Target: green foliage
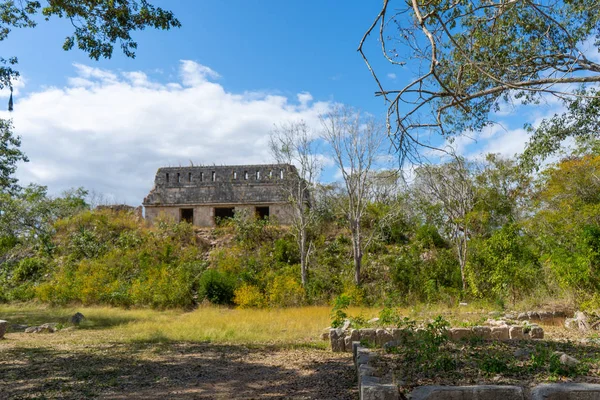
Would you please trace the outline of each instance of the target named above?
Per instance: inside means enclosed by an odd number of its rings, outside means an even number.
[[[235,281],[231,276],[213,269],[209,269],[204,272],[200,278],[199,285],[199,299],[206,299],[214,304],[225,305],[229,305],[234,303]]]
[[[11,120],[5,120],[0,118],[0,193],[7,192],[13,192],[18,188],[17,183],[17,179],[12,176],[16,170],[16,164],[21,161],[27,162],[28,160],[24,153],[19,149],[21,142],[19,137],[15,137],[12,132],[13,126]],[[0,67],[0,90],[3,86],[1,76],[3,67]],[[0,42],[2,34],[0,32]]]
[[[331,313],[331,327],[338,328],[342,326],[344,322],[348,317],[348,314],[345,312],[350,305],[352,299],[348,296],[342,294],[334,299],[333,306]]]

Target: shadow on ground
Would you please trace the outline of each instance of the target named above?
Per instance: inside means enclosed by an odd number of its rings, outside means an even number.
[[[189,399],[288,398],[295,399],[357,399],[354,369],[349,356],[336,354],[327,351],[310,349],[280,349],[272,347],[252,348],[201,343],[133,343],[129,344],[108,344],[62,350],[52,347],[16,347],[0,349],[0,399],[45,398],[166,399],[172,398]]]

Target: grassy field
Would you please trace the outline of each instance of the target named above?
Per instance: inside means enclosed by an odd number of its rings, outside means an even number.
[[[68,332],[69,336],[80,337],[82,341],[151,342],[183,341],[188,342],[208,342],[227,344],[298,346],[326,347],[318,338],[322,330],[330,325],[330,307],[310,307],[279,309],[237,309],[210,307],[202,307],[190,312],[178,310],[159,311],[147,309],[124,310],[115,308],[101,307],[54,308],[37,305],[0,305],[0,319],[6,319],[12,324],[25,324],[29,326],[53,322],[68,325],[69,317],[76,312],[81,312],[87,319],[76,329]],[[363,315],[370,318],[377,315],[378,309],[362,309],[356,308],[349,310],[352,315]],[[35,343],[36,335],[29,335]],[[48,338],[44,338],[41,343],[47,343]]]
[[[62,324],[67,328],[51,334],[28,334],[21,332],[9,332],[4,340],[0,340],[0,400],[25,398],[64,399],[99,398],[108,399],[134,398],[147,399],[184,398],[203,399],[260,398],[264,397],[279,398],[356,399],[355,375],[349,354],[331,353],[319,336],[330,320],[328,307],[311,307],[270,310],[251,310],[205,307],[189,312],[178,310],[159,311],[142,309],[128,310],[100,307],[55,308],[32,304],[28,305],[0,305],[0,318],[15,324],[37,325],[52,322]],[[68,320],[76,311],[85,315],[86,319],[78,328],[69,327]],[[374,316],[378,310],[352,309],[352,313]]]

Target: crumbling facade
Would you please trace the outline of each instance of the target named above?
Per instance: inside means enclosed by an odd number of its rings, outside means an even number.
[[[266,165],[163,167],[157,171],[154,187],[143,201],[146,219],[152,222],[161,214],[177,221],[187,221],[198,227],[214,227],[222,220],[231,217],[237,212],[244,210],[250,215],[254,214],[260,218],[273,218],[282,224],[289,224],[292,210],[287,200],[285,185],[297,175],[295,167],[285,164],[271,164]]]

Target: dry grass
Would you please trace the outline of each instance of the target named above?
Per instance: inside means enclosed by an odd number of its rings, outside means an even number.
[[[264,344],[291,347],[305,346],[323,348],[327,345],[319,340],[319,335],[330,323],[330,307],[311,307],[276,309],[235,309],[211,307],[202,307],[190,312],[179,310],[158,311],[147,309],[126,310],[106,307],[54,308],[32,304],[30,305],[0,305],[0,318],[8,320],[12,324],[36,325],[49,322],[68,323],[69,316],[79,311],[87,318],[78,329],[68,332],[67,340],[80,340],[85,343],[96,342],[165,342],[169,341],[184,342],[202,342],[206,341],[223,344],[259,345]],[[352,315],[363,315],[369,318],[377,315],[378,309],[355,308],[348,311]],[[34,345],[37,341],[38,335],[27,335],[26,341]],[[46,343],[61,339],[46,337],[42,341]]]

